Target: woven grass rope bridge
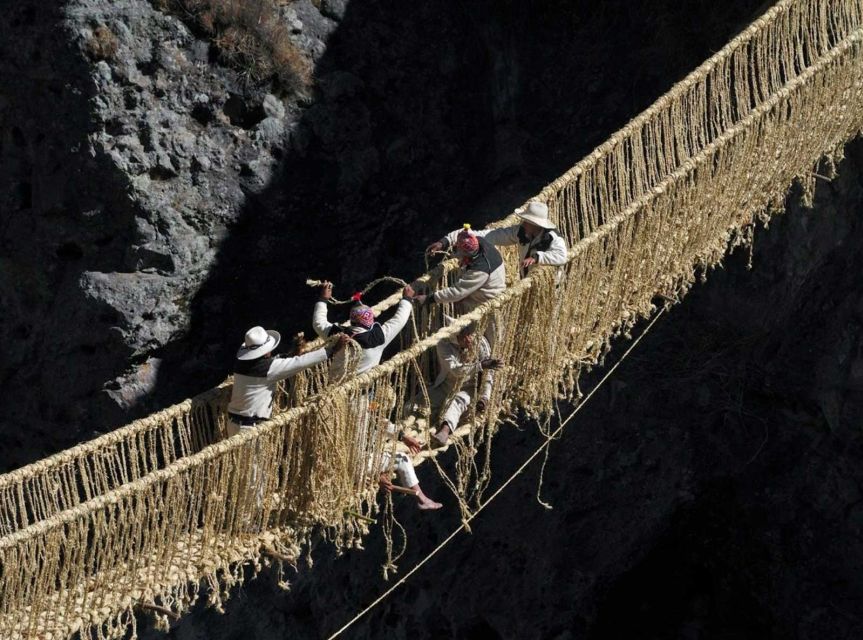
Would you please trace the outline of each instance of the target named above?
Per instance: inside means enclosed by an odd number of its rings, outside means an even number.
[[[136,609],[147,609],[165,624],[203,597],[218,608],[230,589],[269,563],[277,568],[293,562],[311,536],[323,534],[339,549],[359,544],[373,518],[392,523],[376,502],[377,467],[393,446],[380,429],[363,428],[391,418],[427,439],[426,415],[410,401],[424,396],[436,346],[472,322],[502,328],[495,355],[511,365],[499,370],[488,408],[452,445],[455,472],[444,480],[458,496],[464,522],[479,506],[488,481],[491,444],[506,419],[518,414],[542,419],[551,414],[558,398],[575,399],[582,370],[601,364],[612,340],[626,336],[636,322],[675,302],[731,249],[749,242],[755,224],[782,210],[788,187],[798,180],[811,195],[818,163],[833,167],[863,125],[863,0],[782,0],[602,145],[538,194],[572,248],[562,282],[542,268],[521,281],[514,274],[515,255],[506,254],[511,286],[498,297],[443,327],[440,308],[422,309],[396,357],[361,375],[330,381],[323,369],[310,370],[281,392],[275,417],[255,430],[225,439],[225,408],[230,382],[99,438],[0,477],[0,637],[10,640],[64,638],[76,633],[114,639],[134,631]],[[449,261],[419,278],[431,288],[446,285],[454,269]],[[262,482],[260,493],[237,491],[238,480],[254,468]],[[396,304],[398,293],[376,305],[381,313]],[[420,454],[444,472],[428,451]]]

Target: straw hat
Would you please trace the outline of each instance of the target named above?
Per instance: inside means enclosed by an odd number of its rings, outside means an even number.
[[[548,220],[548,208],[545,203],[534,201],[530,201],[526,205],[515,210],[515,214],[521,219],[544,229],[552,229],[556,226]]]
[[[279,344],[281,337],[278,331],[270,330],[265,330],[262,326],[257,326],[250,329],[246,332],[244,342],[239,349],[236,357],[240,360],[252,360],[260,357],[270,352]]]

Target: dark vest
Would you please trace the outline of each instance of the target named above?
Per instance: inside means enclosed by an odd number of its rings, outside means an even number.
[[[376,322],[370,329],[355,333],[351,330],[352,328],[334,324],[329,331],[329,335],[333,335],[341,333],[346,333],[351,336],[353,340],[359,344],[362,349],[367,349],[382,346],[385,342],[385,336],[382,328],[380,324]]]
[[[236,360],[234,367],[234,374],[237,374],[260,378],[266,378],[273,359],[269,358],[260,357],[253,360]],[[274,356],[277,358],[283,356]]]
[[[497,248],[483,237],[478,237],[479,243],[479,251],[477,255],[471,258],[468,269],[481,271],[490,274],[496,270],[503,262],[501,255]]]
[[[544,229],[540,235],[539,239],[533,247],[531,247],[531,253],[547,251],[550,247],[553,240],[552,232],[557,232],[557,229]],[[532,240],[528,238],[523,228],[520,227],[518,231],[518,239],[520,245],[529,245]]]

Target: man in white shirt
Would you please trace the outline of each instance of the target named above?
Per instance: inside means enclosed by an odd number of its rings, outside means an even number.
[[[228,406],[228,434],[232,436],[244,429],[249,429],[271,417],[274,393],[279,382],[317,364],[324,362],[332,355],[342,352],[347,341],[347,337],[342,338],[332,347],[319,349],[306,354],[290,357],[272,355],[281,338],[279,332],[256,326],[246,332],[244,341],[237,353],[234,371],[234,380],[230,402]]]
[[[362,303],[358,293],[353,296],[354,304],[349,315],[350,326],[346,327],[328,322],[328,302],[332,297],[332,283],[326,280],[321,286],[320,299],[315,306],[313,317],[313,328],[320,337],[324,338],[338,333],[351,339],[362,349],[355,372],[348,371],[345,351],[334,357],[330,372],[330,381],[340,381],[353,373],[360,374],[379,364],[385,349],[404,328],[412,312],[411,300],[415,294],[410,286],[404,287],[403,296],[392,318],[382,324],[376,322],[373,310]],[[419,510],[436,510],[443,506],[423,494],[411,458],[401,452],[385,452],[380,470],[379,485],[389,492],[394,487],[390,481],[390,466],[395,471],[401,483],[413,491]],[[370,406],[375,400],[365,396],[358,400],[354,407],[359,418],[358,444],[363,447],[371,433],[372,425]],[[385,420],[384,428],[388,439],[396,438],[407,446],[412,453],[419,453],[422,443],[401,431],[396,433],[395,427],[389,420]]]
[[[495,246],[519,245],[519,275],[524,278],[535,264],[562,267],[568,260],[568,249],[565,241],[549,219],[547,204],[535,201],[531,201],[514,212],[522,221],[513,226],[478,231],[474,233]],[[457,242],[459,231],[453,231],[426,248],[428,254],[444,251]]]
[[[325,281],[321,287],[319,300],[315,305],[313,316],[313,327],[318,336],[326,338],[336,333],[344,333],[362,349],[355,371],[347,371],[346,352],[341,352],[334,357],[331,367],[330,380],[343,380],[346,375],[353,373],[360,374],[379,364],[385,349],[399,334],[406,324],[412,312],[411,298],[414,294],[410,286],[404,288],[404,297],[399,303],[393,317],[383,324],[378,323],[371,308],[362,304],[358,294],[353,297],[355,303],[350,312],[350,324],[347,328],[328,321],[328,302],[332,297],[332,282]]]
[[[232,393],[228,408],[227,432],[230,437],[246,430],[250,430],[271,417],[274,393],[279,382],[315,365],[324,362],[335,353],[343,350],[348,338],[343,336],[333,346],[316,350],[306,354],[290,357],[272,355],[281,338],[279,332],[256,326],[247,331],[243,342],[236,355]],[[264,523],[259,520],[263,514],[266,478],[257,464],[257,443],[249,458],[247,470],[235,470],[239,482],[237,499],[242,506],[245,502],[247,511],[244,518],[244,527],[249,531],[258,532]]]

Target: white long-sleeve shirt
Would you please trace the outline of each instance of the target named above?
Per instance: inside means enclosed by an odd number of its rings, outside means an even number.
[[[238,361],[235,370],[233,388],[228,409],[229,413],[252,418],[270,418],[272,411],[273,396],[278,382],[294,375],[304,370],[327,360],[326,350],[322,348],[302,355],[294,357],[261,358],[250,361]]]
[[[525,243],[521,243],[519,236],[520,224],[511,226],[477,231],[473,232],[496,246],[518,245],[519,251],[519,271],[521,278],[526,275],[520,267],[522,261],[527,257],[533,257],[539,265],[562,266],[568,261],[568,249],[565,241],[556,230],[545,230]],[[460,230],[456,230],[447,234],[444,238],[451,246],[455,243]]]
[[[378,340],[375,346],[363,347],[361,355],[356,370],[357,374],[363,373],[380,363],[385,347],[390,344],[406,325],[412,311],[412,305],[410,301],[403,299],[398,304],[395,314],[386,322],[382,324],[375,323],[383,335],[382,341]],[[313,327],[318,336],[324,338],[329,337],[335,324],[328,322],[328,305],[323,301],[318,301],[315,305],[313,316]],[[333,357],[330,372],[331,379],[340,379],[346,374],[346,355],[347,349],[343,349]],[[360,327],[352,326],[346,328],[348,334],[355,338],[362,334],[370,333],[375,330],[374,326],[368,330]]]

